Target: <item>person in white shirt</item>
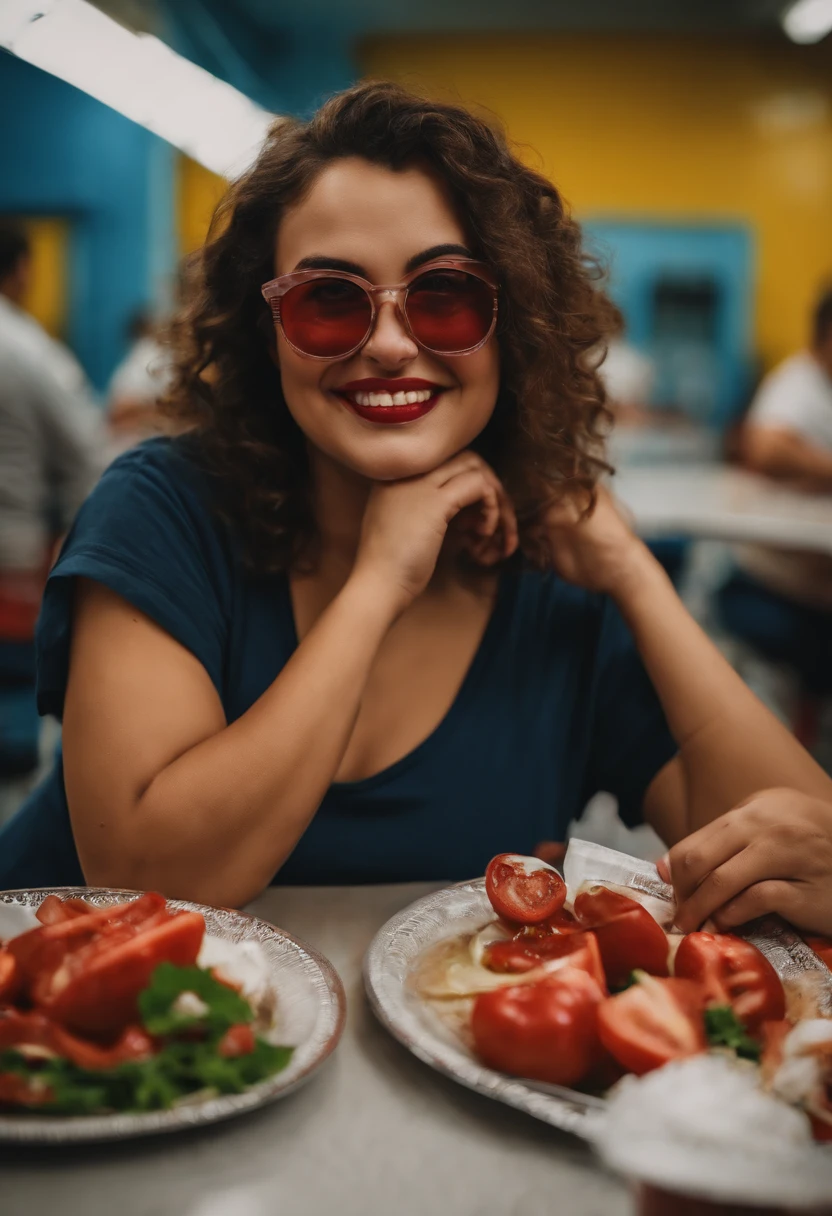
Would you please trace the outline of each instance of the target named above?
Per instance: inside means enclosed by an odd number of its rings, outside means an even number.
[[[53,545],[58,534],[68,528],[75,513],[101,472],[105,459],[105,434],[101,412],[94,403],[85,375],[73,355],[21,308],[31,272],[31,258],[25,230],[14,223],[0,222],[0,777],[24,774],[36,764],[36,712],[34,706],[34,627]]]
[[[605,358],[599,369],[607,393],[608,403],[615,415],[617,424],[631,425],[646,422],[649,413],[651,397],[656,379],[656,369],[652,360],[633,346],[620,335],[609,340]]]
[[[111,450],[124,451],[165,428],[159,413],[159,401],[168,388],[171,374],[171,354],[160,339],[152,319],[145,313],[139,313],[131,321],[129,333],[132,343],[124,359],[114,372],[107,390],[107,418],[111,436]]]
[[[787,665],[796,671],[803,694],[819,700],[832,694],[832,559],[826,554],[748,545],[736,549],[737,570],[719,594],[719,604],[725,624],[769,659]],[[824,293],[815,308],[811,347],[787,358],[764,378],[751,405],[741,438],[741,452],[746,467],[810,492],[832,494],[832,288]]]

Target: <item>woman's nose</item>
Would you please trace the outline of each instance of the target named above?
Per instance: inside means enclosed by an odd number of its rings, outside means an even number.
[[[387,299],[379,303],[374,327],[362,351],[364,355],[386,368],[395,368],[414,359],[419,351],[418,346],[407,331],[403,317],[395,300]]]

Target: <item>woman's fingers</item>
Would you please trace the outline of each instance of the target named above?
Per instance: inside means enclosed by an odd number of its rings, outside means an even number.
[[[694,932],[708,919],[752,885],[778,878],[782,872],[782,860],[772,856],[770,851],[757,848],[752,844],[711,870],[689,897],[678,903],[675,921],[678,928],[684,932]]]
[[[729,812],[685,838],[672,848],[667,855],[670,878],[675,890],[677,902],[682,903],[689,899],[707,876],[745,848],[752,840],[742,818]]]
[[[770,913],[777,913],[797,924],[800,917],[795,915],[795,909],[798,902],[798,893],[794,883],[781,879],[768,879],[753,884],[715,911],[713,919],[717,929],[723,932]]]

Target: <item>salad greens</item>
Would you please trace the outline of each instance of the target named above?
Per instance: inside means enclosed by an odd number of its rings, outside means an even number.
[[[148,1059],[127,1061],[107,1070],[84,1069],[61,1057],[30,1059],[14,1048],[0,1052],[0,1073],[14,1073],[49,1089],[52,1098],[37,1109],[62,1114],[90,1114],[105,1110],[140,1112],[167,1109],[182,1098],[207,1088],[223,1094],[238,1093],[288,1066],[293,1048],[273,1045],[256,1036],[254,1051],[230,1057],[219,1054],[219,1042],[231,1026],[253,1021],[254,1013],[248,1001],[238,992],[216,980],[211,973],[196,966],[179,967],[164,961],[155,969],[150,985],[138,997],[142,1024],[149,1034],[162,1040],[157,1053]],[[194,993],[205,1008],[197,1013],[179,1011],[175,1004],[182,993]]]
[[[716,1047],[723,1046],[734,1050],[739,1057],[756,1061],[760,1059],[762,1049],[760,1043],[750,1036],[730,1006],[711,1006],[704,1011],[704,1018],[706,1035],[709,1045]]]

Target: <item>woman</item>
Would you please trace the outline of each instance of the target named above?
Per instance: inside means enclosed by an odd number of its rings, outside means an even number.
[[[114,464],[86,505],[50,578],[39,635],[41,709],[64,715],[64,763],[0,838],[0,886],[73,881],[141,888],[216,904],[242,905],[269,883],[465,878],[501,850],[528,852],[544,839],[558,839],[595,789],[614,791],[626,820],[646,817],[671,845],[761,788],[784,784],[813,797],[832,797],[831,781],[748,691],[689,618],[660,567],[597,488],[605,411],[594,355],[614,317],[582,257],[579,232],[552,185],[514,158],[499,135],[460,109],[424,102],[389,84],[367,84],[330,100],[308,125],[281,121],[252,170],[229,191],[204,251],[200,283],[182,325],[173,412],[191,428],[186,438],[153,441]]]

